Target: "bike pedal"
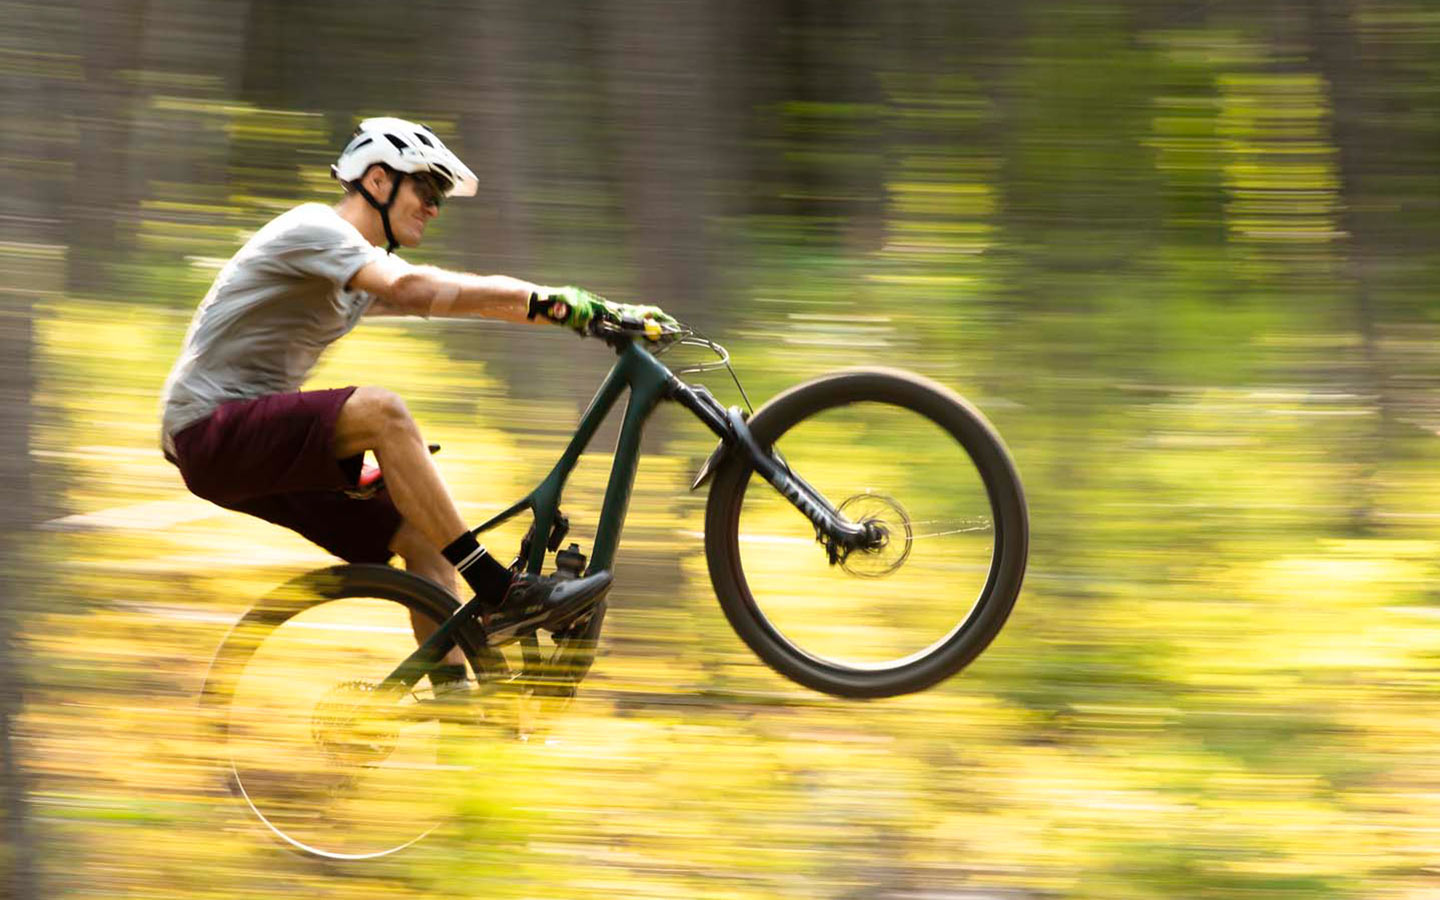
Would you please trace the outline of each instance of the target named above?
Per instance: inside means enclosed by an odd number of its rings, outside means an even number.
[[[551,629],[552,640],[558,643],[579,638],[595,613],[592,609],[571,620],[560,624],[555,628]]]

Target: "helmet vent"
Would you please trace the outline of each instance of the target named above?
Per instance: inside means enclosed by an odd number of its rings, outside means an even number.
[[[348,148],[346,152],[352,152],[373,142],[374,138],[370,136],[366,136],[359,140]]]
[[[426,146],[433,148],[434,144],[427,138],[423,132],[419,132],[417,131],[414,136],[422,143]]]
[[[387,132],[384,136],[397,150],[404,151],[409,149],[409,145],[400,138]]]

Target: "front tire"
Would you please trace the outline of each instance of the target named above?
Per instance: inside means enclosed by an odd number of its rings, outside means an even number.
[[[949,389],[913,374],[894,370],[854,370],[826,376],[790,389],[763,406],[747,423],[759,445],[777,450],[791,468],[855,521],[872,519],[884,527],[887,543],[871,552],[857,551],[842,561],[829,561],[808,519],[759,476],[740,453],[730,453],[717,471],[707,504],[705,539],[710,574],[721,606],[735,631],[762,660],[781,674],[812,689],[847,698],[887,697],[923,690],[963,669],[989,645],[1006,621],[1021,588],[1028,550],[1028,514],[1018,474],[997,433],[981,414]]]

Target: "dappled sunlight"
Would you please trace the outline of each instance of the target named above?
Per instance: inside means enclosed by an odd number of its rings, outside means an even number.
[[[1433,900],[1440,808],[1440,388],[1435,151],[1440,18],[1425,0],[1266,4],[964,3],[650,4],[473,3],[327,7],[257,2],[162,4],[1,3],[13,28],[3,52],[10,203],[0,221],[0,548],[0,702],[15,696],[2,803],[1,895],[28,865],[39,880],[30,898],[454,898],[948,900]],[[727,347],[734,367],[680,375],[748,414],[795,385],[850,366],[905,368],[964,396],[1003,437],[1023,483],[1031,524],[1026,582],[1003,630],[964,670],[919,693],[847,701],[805,688],[764,664],[731,627],[711,581],[726,536],[704,532],[726,510],[693,482],[717,436],[671,402],[647,422],[598,645],[574,697],[514,644],[502,652],[513,678],[456,703],[422,680],[393,694],[378,688],[416,646],[408,610],[364,592],[299,610],[337,580],[294,581],[338,560],[296,534],[195,498],[159,451],[159,395],[196,305],[228,258],[269,219],[299,203],[339,197],[327,166],[360,117],[384,112],[423,120],[480,175],[477,196],[450,200],[406,260],[592,290],[622,302],[656,303]],[[1004,525],[965,449],[925,418],[861,403],[804,420],[776,444],[790,467],[871,535],[867,545],[833,561],[796,505],[753,476],[736,515],[735,560],[754,603],[784,640],[821,660],[880,668],[931,647],[965,622],[986,584]],[[476,527],[535,490],[559,458],[614,355],[604,343],[533,323],[373,316],[326,351],[306,387],[381,386],[406,402],[465,521]],[[622,415],[613,411],[565,484],[566,542],[592,555]],[[523,512],[480,536],[501,562],[514,560],[532,517]],[[715,357],[694,344],[659,357],[675,371]],[[300,847],[371,859],[319,861]]]
[[[823,896],[904,873],[913,885],[949,885],[975,876],[1080,896],[1117,896],[1135,859],[1144,883],[1181,893],[1201,869],[1236,884],[1284,882],[1320,870],[1362,879],[1378,865],[1418,864],[1425,853],[1436,714],[1429,664],[1440,652],[1431,606],[1436,540],[1420,518],[1395,538],[1326,538],[1293,531],[1329,505],[1315,494],[1346,469],[1313,448],[1336,420],[1277,416],[1294,398],[1215,390],[1142,406],[1105,441],[1120,462],[1144,463],[1112,476],[1098,458],[1093,471],[1118,487],[1083,495],[1073,560],[1055,541],[1053,516],[1039,516],[1032,578],[1008,628],[969,672],[924,694],[863,705],[824,698],[777,677],[747,651],[716,608],[702,548],[704,495],[684,492],[711,440],[668,408],[660,413],[681,452],[642,459],[598,661],[575,701],[490,702],[473,721],[404,720],[404,711],[429,697],[425,683],[397,709],[331,731],[332,753],[315,740],[317,723],[342,721],[350,685],[375,682],[413,645],[405,616],[357,605],[332,618],[297,619],[285,644],[264,649],[233,713],[233,753],[250,773],[250,795],[299,841],[357,854],[425,838],[330,893],[358,897],[445,889],[427,866],[464,864],[487,896],[529,896],[537,883],[554,892],[593,896],[694,896],[715,878],[735,879],[737,896],[769,897],[793,884]],[[68,561],[48,589],[49,608],[32,616],[27,643],[48,668],[24,724],[36,763],[36,809],[116,884],[152,885],[154,868],[129,862],[137,852],[180,875],[177,897],[269,874],[281,883],[316,878],[226,787],[228,750],[196,703],[214,649],[248,605],[292,576],[332,561],[295,535],[185,498],[172,469],[153,460],[152,435],[123,423],[146,417],[167,357],[157,339],[148,359],[114,380],[115,414],[88,438],[112,450],[77,454],[66,514],[42,539],[41,553]],[[894,497],[915,525],[911,558],[885,578],[859,578],[829,566],[808,522],[753,479],[741,520],[740,549],[752,587],[788,637],[819,654],[875,662],[913,651],[951,629],[978,588],[992,547],[983,490],[933,427],[859,422],[837,412],[781,443],[788,461],[834,501],[865,490]],[[506,389],[478,367],[435,375],[437,348],[417,325],[389,324],[352,335],[323,371],[329,381],[360,379],[377,354],[401,364],[413,411],[446,444],[438,461],[467,516],[477,522],[535,485],[561,450],[563,434],[541,442],[505,427]],[[60,339],[45,345],[46,396],[60,410],[36,449],[69,447],[97,361],[84,347]],[[608,476],[609,453],[598,443],[579,465],[563,499],[577,542],[589,547]],[[1023,475],[1038,510],[1078,491],[1018,444]],[[1199,438],[1222,433],[1269,460],[1265,491],[1249,462]],[[491,546],[513,553],[525,523],[498,528]],[[955,603],[917,603],[941,583]],[[916,523],[944,518],[963,525],[933,533]],[[575,421],[575,404],[556,404],[550,415]],[[1001,428],[1020,420],[999,406]]]

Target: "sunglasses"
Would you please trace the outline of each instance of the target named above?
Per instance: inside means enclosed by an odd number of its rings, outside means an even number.
[[[424,205],[433,206],[437,209],[441,208],[445,200],[445,190],[429,178],[422,175],[411,175],[410,179],[419,199]]]

